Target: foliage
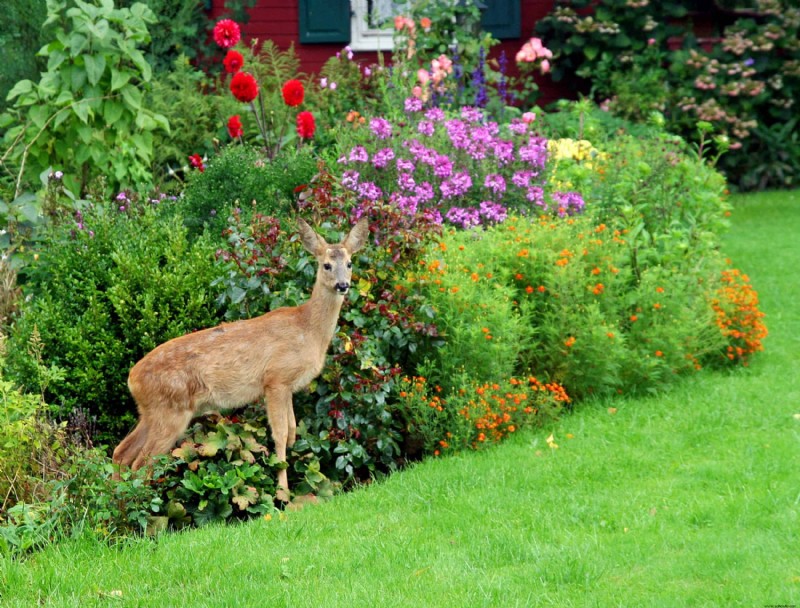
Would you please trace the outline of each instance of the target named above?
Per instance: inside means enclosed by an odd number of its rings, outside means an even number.
[[[0,113],[7,109],[7,94],[18,81],[25,79],[33,79],[43,67],[35,55],[44,42],[40,38],[42,25],[46,17],[46,7],[45,0],[8,0],[4,5],[4,26],[0,38]]]
[[[149,167],[153,152],[153,133],[159,129],[169,131],[169,125],[164,117],[143,106],[143,92],[148,86],[152,70],[138,46],[149,39],[147,25],[153,21],[153,13],[142,4],[135,4],[132,9],[115,9],[110,1],[93,4],[53,0],[48,6],[48,17],[44,27],[51,29],[53,40],[39,52],[47,58],[47,68],[38,83],[28,80],[19,81],[8,95],[15,100],[13,108],[0,118],[0,126],[20,123],[6,131],[4,141],[8,149],[3,160],[14,162],[14,172],[18,174],[16,196],[21,192],[23,183],[52,166],[63,171],[65,184],[72,192],[83,193],[92,179],[102,174],[115,185],[123,187],[148,183],[151,179]]]
[[[116,437],[131,425],[133,405],[124,382],[131,365],[148,351],[168,339],[216,323],[215,295],[209,286],[214,272],[211,245],[202,238],[190,245],[180,217],[172,214],[169,200],[121,194],[112,204],[96,204],[50,227],[41,255],[25,269],[25,293],[30,300],[9,333],[9,376],[30,390],[39,387],[36,361],[27,354],[26,344],[35,330],[42,336],[44,361],[64,369],[64,376],[53,380],[44,392],[45,399],[64,415],[80,405],[98,418],[98,428],[103,438]]]
[[[237,105],[234,99],[216,92],[220,85],[205,73],[192,67],[186,56],[178,56],[170,71],[156,72],[153,77],[152,88],[146,95],[146,103],[153,111],[166,117],[171,127],[170,133],[162,136],[154,150],[152,171],[156,182],[179,177],[186,166],[189,153],[197,153],[206,158],[213,156],[226,136],[224,126],[229,116],[236,112]]]
[[[638,120],[647,119],[653,111],[665,112],[670,130],[696,141],[696,122],[709,121],[727,152],[719,162],[732,184],[745,189],[792,185],[800,168],[800,149],[797,142],[795,101],[800,83],[800,45],[797,41],[800,12],[789,3],[778,0],[759,0],[755,9],[743,12],[722,8],[716,38],[696,38],[685,18],[687,7],[685,2],[639,3],[634,6],[622,0],[599,4],[583,1],[558,3],[552,14],[537,23],[537,30],[555,51],[556,80],[573,71],[591,81],[593,94],[600,100],[606,99],[610,110]],[[676,41],[682,41],[682,48],[676,48]]]
[[[562,387],[556,383],[542,383],[534,377],[520,379],[515,377],[482,384],[462,375],[459,387],[446,392],[440,385],[433,385],[423,376],[403,377],[399,387],[399,407],[406,417],[406,430],[411,440],[421,442],[425,452],[436,456],[466,449],[479,449],[500,442],[517,431],[542,425],[552,420],[571,400]]]
[[[309,147],[286,147],[272,159],[265,158],[258,148],[247,145],[228,145],[210,159],[203,172],[197,171],[191,173],[188,177],[183,196],[177,203],[190,230],[194,233],[198,232],[204,225],[208,225],[208,232],[216,236],[225,227],[230,211],[238,207],[248,211],[254,204],[257,209],[280,216],[286,216],[296,195],[295,189],[309,183],[316,170],[316,160]]]

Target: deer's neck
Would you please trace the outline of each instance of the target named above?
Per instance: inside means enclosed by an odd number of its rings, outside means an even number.
[[[306,303],[309,313],[309,319],[311,327],[315,328],[323,347],[326,351],[336,330],[339,314],[344,300],[344,296],[337,294],[329,289],[315,283],[311,297]]]

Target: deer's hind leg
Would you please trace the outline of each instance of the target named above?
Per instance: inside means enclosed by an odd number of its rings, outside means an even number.
[[[132,463],[132,469],[136,470],[147,464],[149,458],[169,451],[185,431],[191,421],[194,413],[190,410],[173,410],[159,412],[158,418],[147,421],[148,432],[146,440]]]
[[[144,420],[140,420],[136,426],[120,443],[114,450],[112,458],[112,462],[122,467],[127,467],[131,466],[138,456],[142,449],[147,439],[148,431],[147,426]]]

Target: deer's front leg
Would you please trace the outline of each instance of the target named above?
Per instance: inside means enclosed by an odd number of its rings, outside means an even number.
[[[265,387],[266,405],[269,423],[275,446],[275,454],[281,462],[286,462],[286,451],[290,436],[293,444],[295,432],[294,428],[290,429],[290,420],[294,427],[294,417],[292,405],[292,394],[289,387]],[[279,490],[277,494],[280,501],[288,502],[289,498],[288,477],[286,469],[281,469],[278,474],[278,482]]]

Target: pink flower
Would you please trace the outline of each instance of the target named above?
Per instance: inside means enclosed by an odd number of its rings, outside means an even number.
[[[550,62],[546,59],[544,59],[541,63],[541,74],[545,74],[550,71]]]
[[[316,126],[315,123],[315,119],[312,113],[308,111],[302,111],[297,116],[296,123],[298,136],[303,139],[311,139],[314,135]]]
[[[241,38],[241,33],[239,25],[236,22],[229,19],[223,19],[216,24],[213,30],[213,37],[216,43],[222,48],[229,48],[237,44]]]

